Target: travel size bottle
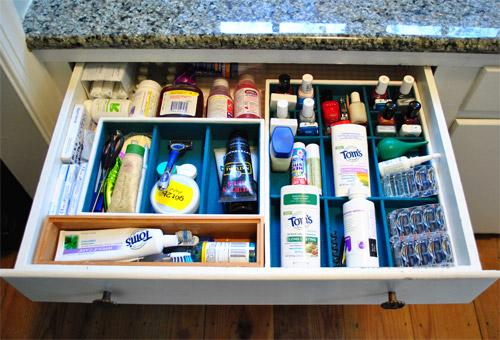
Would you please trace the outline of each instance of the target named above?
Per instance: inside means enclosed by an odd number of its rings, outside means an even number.
[[[203,93],[195,84],[193,68],[184,68],[176,79],[173,85],[168,85],[162,89],[160,96],[160,103],[157,116],[162,118],[169,117],[203,117],[203,110],[204,102]]]
[[[235,111],[234,118],[253,118],[258,119],[262,118],[261,111],[261,94],[255,84],[254,77],[249,74],[245,74],[240,77],[238,84],[235,90],[234,97]]]
[[[348,193],[349,201],[343,204],[343,217],[344,227],[345,245],[346,267],[379,267],[379,262],[377,244],[377,232],[375,210],[374,202],[367,200],[368,194],[367,188],[357,179],[349,186]]]
[[[367,122],[367,115],[365,105],[360,100],[360,96],[358,92],[352,92],[351,95],[351,103],[349,107],[349,114],[350,120],[352,124],[366,124]]]

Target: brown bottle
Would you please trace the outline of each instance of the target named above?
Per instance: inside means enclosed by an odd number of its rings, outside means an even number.
[[[189,68],[181,72],[172,85],[168,85],[163,88],[160,94],[160,102],[157,113],[157,117],[199,117],[197,118],[203,117],[204,102],[203,93],[199,88],[195,86],[194,75],[194,68]]]

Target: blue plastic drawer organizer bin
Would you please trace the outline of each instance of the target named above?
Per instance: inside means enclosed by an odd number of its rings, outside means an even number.
[[[219,183],[214,152],[215,148],[225,148],[230,135],[234,131],[246,131],[250,146],[259,146],[262,135],[260,121],[245,120],[240,123],[230,122],[226,123],[222,121],[216,122],[203,119],[192,119],[186,118],[174,120],[168,119],[153,118],[137,121],[108,119],[101,121],[102,129],[97,129],[100,133],[96,139],[97,147],[96,157],[90,159],[89,166],[91,170],[89,182],[84,198],[82,213],[90,213],[93,191],[98,175],[102,147],[110,133],[119,130],[125,136],[131,133],[150,134],[152,138],[149,157],[140,209],[140,213],[154,213],[150,200],[150,193],[159,178],[156,172],[157,165],[162,162],[167,161],[170,153],[169,146],[169,140],[193,141],[193,149],[186,152],[178,158],[176,165],[189,163],[194,165],[197,169],[196,181],[200,190],[200,203],[198,214],[224,214],[223,205],[218,203],[219,193]]]
[[[331,91],[334,100],[338,101],[341,97],[345,98],[355,91],[359,93],[362,101],[365,105],[368,115],[367,134],[370,163],[370,171],[371,195],[368,199],[375,203],[378,240],[379,261],[381,267],[395,267],[391,252],[390,235],[386,216],[392,211],[396,209],[435,203],[439,201],[437,196],[422,198],[394,198],[384,197],[378,166],[379,160],[376,153],[377,144],[384,138],[375,136],[378,112],[369,107],[369,97],[375,85],[363,85],[353,83],[343,84],[334,84],[330,81],[318,81],[318,83],[331,83],[329,84],[313,84],[315,104],[315,116],[319,126],[319,136],[300,136],[298,131],[295,140],[306,144],[315,143],[320,146],[322,186],[323,194],[320,198],[321,220],[321,267],[338,267],[341,242],[344,235],[343,224],[343,204],[349,199],[342,197],[335,197],[332,155],[331,135],[326,134],[323,121],[321,104],[323,100],[322,93],[325,89]],[[270,171],[270,211],[269,222],[271,263],[272,268],[281,266],[280,243],[280,191],[282,186],[291,185],[291,172],[281,173]],[[429,154],[426,146],[422,146],[404,154],[408,157],[425,155]],[[418,137],[395,137],[403,142],[414,142],[426,140],[424,133]],[[266,90],[270,93],[275,93],[278,82],[269,81]],[[399,110],[396,114],[396,127],[399,132],[403,120],[402,114]],[[388,90],[390,98],[394,98],[400,85],[391,85]],[[292,81],[293,93],[297,96],[300,85],[300,81]],[[276,111],[269,108],[271,103],[265,103],[268,105],[269,119],[276,117]],[[300,110],[290,110],[290,118],[298,118]]]

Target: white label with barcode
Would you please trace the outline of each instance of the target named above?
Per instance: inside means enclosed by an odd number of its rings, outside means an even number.
[[[207,242],[205,244],[204,257],[203,262],[249,262],[249,246],[248,242]]]
[[[196,115],[197,103],[199,94],[195,92],[182,90],[175,90],[173,91],[169,91],[164,93],[161,107],[160,112],[160,116],[164,116],[181,114],[183,115],[194,116]]]

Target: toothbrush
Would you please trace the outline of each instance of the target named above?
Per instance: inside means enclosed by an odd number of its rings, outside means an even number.
[[[173,253],[164,254],[160,254],[142,257],[143,258],[138,259],[139,262],[194,262],[189,252],[171,252]]]
[[[146,175],[148,158],[149,154],[149,148],[147,144],[145,144],[144,147],[145,151],[143,157],[143,163],[140,182],[139,186],[139,190],[137,196],[136,202],[135,213],[139,213],[143,194],[143,189]]]
[[[171,175],[178,157],[185,151],[192,149],[192,142],[177,142],[171,141],[170,144],[171,153],[170,153],[166,168],[163,174],[158,182],[157,187],[159,191],[164,191],[168,188],[170,181]]]

